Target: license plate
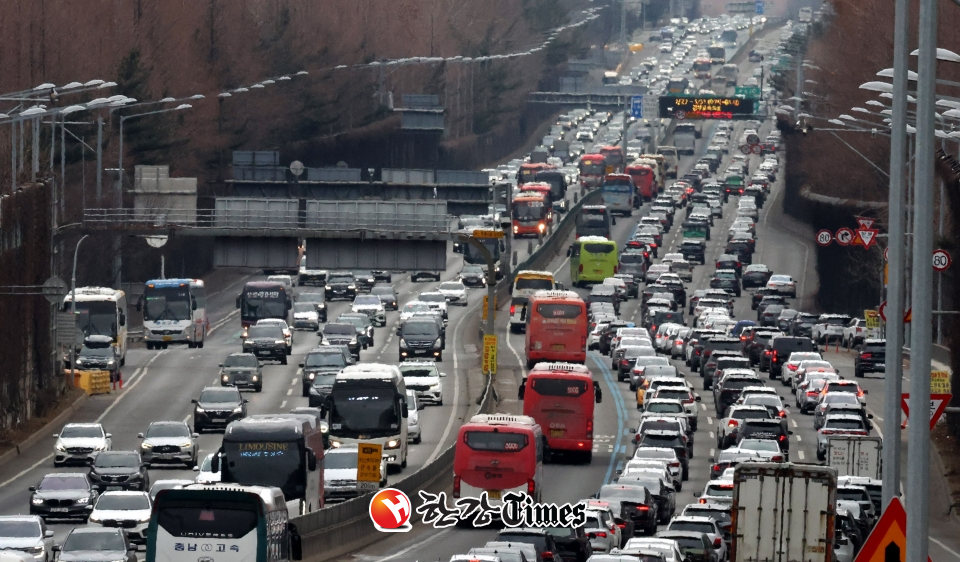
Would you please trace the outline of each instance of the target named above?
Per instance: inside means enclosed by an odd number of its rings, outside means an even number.
[[[162,339],[164,341],[172,341],[172,336],[163,336]]]
[[[60,507],[62,508],[50,508],[50,511],[56,513],[64,513],[68,512],[68,508],[64,508]]]
[[[876,367],[879,368],[885,368],[885,364],[881,363],[880,364],[876,364]]]
[[[551,346],[551,350],[556,351],[561,351],[565,349],[565,345],[563,344],[552,344]]]
[[[560,438],[564,436],[564,430],[560,429],[551,429],[550,432],[550,436],[556,438]]]
[[[594,269],[593,272],[597,274],[599,274],[603,273],[603,270],[601,269]]]
[[[501,498],[501,491],[499,490],[487,490],[487,495],[489,499],[498,500],[502,499]]]
[[[223,423],[227,420],[223,419],[213,419],[212,421],[215,423]]]
[[[106,489],[106,491],[121,491],[123,488],[120,486],[107,486]]]

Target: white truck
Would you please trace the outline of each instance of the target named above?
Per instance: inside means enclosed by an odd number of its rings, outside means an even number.
[[[697,133],[696,126],[692,123],[679,123],[675,125],[673,136],[674,145],[678,154],[692,155],[695,153]]]
[[[882,479],[882,438],[870,436],[839,435],[828,438],[826,461],[828,466],[837,470],[838,476],[849,476],[866,477],[872,479]]]
[[[815,465],[784,463],[744,463],[737,466],[734,473],[730,562],[833,562],[837,487],[837,471],[830,467]]]

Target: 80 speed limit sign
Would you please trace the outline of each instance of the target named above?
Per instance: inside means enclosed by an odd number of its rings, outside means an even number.
[[[940,272],[946,271],[950,266],[952,262],[952,259],[950,255],[946,250],[938,249],[933,252],[933,267],[935,271]]]
[[[830,245],[833,241],[834,237],[832,232],[828,230],[824,229],[819,231],[816,236],[816,240],[819,245],[824,247]]]

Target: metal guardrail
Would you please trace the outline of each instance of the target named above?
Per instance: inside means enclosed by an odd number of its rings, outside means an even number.
[[[175,229],[209,229],[245,231],[288,231],[297,230],[393,232],[435,234],[449,231],[449,223],[445,212],[442,216],[422,213],[402,213],[384,212],[348,214],[336,211],[277,209],[218,212],[211,210],[194,210],[86,209],[83,219],[83,226],[90,229],[157,231]]]

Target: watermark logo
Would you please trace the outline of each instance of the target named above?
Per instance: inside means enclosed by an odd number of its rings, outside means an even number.
[[[448,528],[459,523],[480,527],[488,526],[498,519],[507,527],[566,527],[575,528],[584,525],[586,521],[586,504],[582,502],[575,504],[562,504],[536,503],[527,493],[511,492],[504,494],[502,504],[490,505],[487,492],[482,492],[479,498],[458,498],[452,508],[447,505],[447,497],[445,493],[433,494],[420,490],[419,493],[422,503],[415,509],[422,517],[423,524],[431,524],[436,528]]]
[[[376,529],[382,532],[409,532],[412,528],[410,521],[413,511],[409,497],[402,491],[391,488],[385,488],[376,493],[371,500],[369,507],[369,515]]]

